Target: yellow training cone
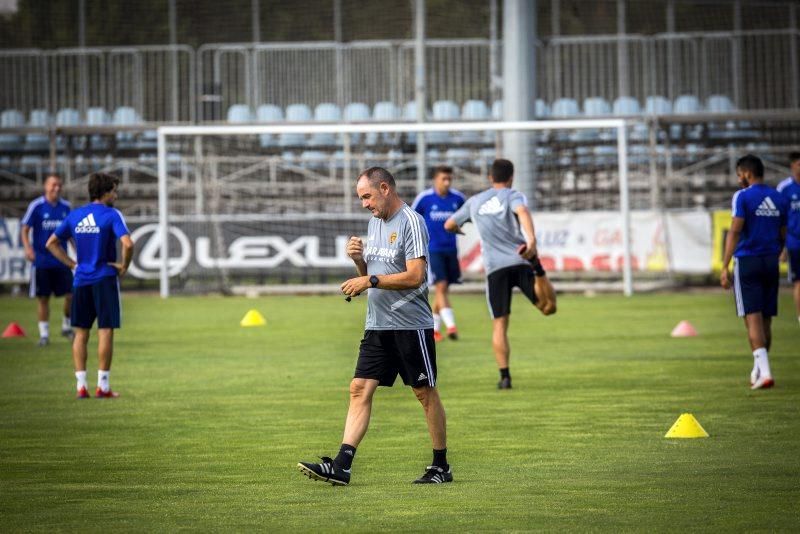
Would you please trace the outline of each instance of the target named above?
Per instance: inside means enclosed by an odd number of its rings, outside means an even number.
[[[264,317],[255,309],[250,309],[245,315],[240,322],[241,327],[261,326],[266,325],[266,321]]]
[[[691,413],[683,413],[679,417],[669,430],[664,437],[667,438],[702,438],[709,437],[709,435]]]

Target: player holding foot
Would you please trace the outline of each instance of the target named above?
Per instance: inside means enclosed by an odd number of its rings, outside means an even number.
[[[44,194],[31,202],[21,222],[22,228],[21,237],[27,259],[32,262],[30,292],[30,297],[37,297],[37,314],[40,339],[38,344],[43,347],[49,344],[49,301],[52,294],[57,297],[64,296],[64,304],[61,334],[72,340],[73,333],[70,323],[70,314],[73,278],[72,272],[54,257],[45,246],[50,236],[66,217],[70,211],[70,204],[60,197],[62,182],[59,176],[51,174],[44,181]],[[59,246],[66,251],[66,241],[62,241]],[[29,234],[33,231],[32,240]]]
[[[728,290],[733,283],[737,314],[744,319],[754,360],[754,364],[750,377],[751,389],[769,388],[775,384],[767,355],[771,345],[771,320],[777,313],[779,278],[779,255],[783,247],[786,234],[787,208],[783,197],[774,189],[764,183],[764,166],[760,159],[751,155],[746,155],[737,161],[736,172],[741,189],[732,196],[732,223],[726,239],[721,276],[721,285]],[[733,258],[734,271],[732,276],[729,265]]]
[[[78,398],[89,398],[86,374],[87,347],[90,330],[96,318],[98,329],[98,379],[96,393],[97,398],[111,398],[119,396],[110,389],[109,377],[113,351],[113,330],[120,328],[121,318],[119,278],[126,273],[131,261],[134,245],[122,214],[112,207],[117,197],[118,178],[104,173],[95,173],[90,176],[88,187],[91,202],[71,212],[48,240],[47,247],[62,263],[75,270],[74,291],[71,319],[75,332],[73,344],[73,360],[77,382]],[[75,240],[77,253],[77,263],[68,257],[60,247],[58,241],[71,238]],[[116,256],[116,240],[122,243],[122,261],[117,263]]]
[[[427,298],[426,271],[428,236],[423,219],[398,197],[393,176],[385,168],[371,167],[358,177],[357,192],[363,207],[371,211],[374,217],[370,220],[366,245],[358,238],[351,238],[346,251],[354,262],[359,276],[342,283],[342,292],[352,298],[367,290],[368,302],[365,332],[361,343],[354,376],[350,384],[350,402],[341,446],[337,458],[322,457],[322,463],[300,462],[297,467],[310,478],[327,482],[333,485],[348,485],[351,477],[351,466],[356,450],[367,431],[371,412],[373,395],[378,386],[391,387],[399,373],[405,385],[410,386],[423,407],[428,429],[433,445],[433,462],[414,483],[441,483],[453,481],[452,473],[446,458],[446,427],[445,412],[436,387],[437,373],[432,314]]]
[[[512,287],[518,287],[535,306],[546,316],[556,313],[556,295],[537,256],[536,241],[533,223],[524,195],[512,189],[514,168],[510,161],[503,159],[493,161],[489,177],[492,183],[492,187],[468,199],[464,206],[444,223],[449,232],[459,232],[459,227],[470,221],[476,224],[481,239],[482,255],[487,278],[487,300],[493,321],[493,347],[500,374],[499,389],[511,389],[511,378],[509,368],[510,349],[507,333],[511,308]]]
[[[461,282],[456,236],[444,230],[444,222],[458,210],[465,203],[465,196],[460,192],[451,188],[453,169],[448,166],[439,166],[434,169],[433,178],[433,187],[421,192],[413,202],[412,208],[423,216],[430,236],[429,250],[430,254],[430,277],[435,289],[433,308],[434,338],[437,342],[443,339],[440,329],[443,320],[449,339],[456,340],[458,336],[454,313],[450,305],[448,293],[450,284],[457,284]]]
[[[791,175],[784,180],[778,185],[777,189],[789,204],[786,240],[786,247],[782,258],[787,260],[789,265],[788,274],[789,281],[793,287],[793,294],[798,322],[800,322],[800,152],[794,152],[789,155]]]

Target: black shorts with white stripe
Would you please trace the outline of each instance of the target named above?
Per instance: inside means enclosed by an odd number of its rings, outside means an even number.
[[[418,330],[366,330],[361,341],[354,377],[378,380],[381,386],[392,387],[399,373],[405,385],[416,388],[436,385],[437,370],[435,346],[432,329],[422,329]]]

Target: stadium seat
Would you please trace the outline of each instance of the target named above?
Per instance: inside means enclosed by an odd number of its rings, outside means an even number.
[[[32,151],[40,151],[47,150],[49,146],[49,135],[44,133],[37,133],[33,134],[28,134],[25,139],[25,150]],[[39,128],[49,128],[51,121],[51,117],[47,110],[41,109],[31,111],[28,126]]]
[[[652,96],[648,96],[645,103],[645,113],[649,115],[666,115],[672,113],[672,105],[670,101],[662,96],[654,95]]]
[[[256,111],[256,121],[260,123],[276,123],[284,121],[283,111],[279,106],[268,104],[261,104]],[[259,143],[262,148],[268,148],[276,145],[275,136],[271,134],[261,134],[259,137]]]
[[[318,171],[327,168],[328,164],[329,155],[322,151],[314,150],[308,150],[302,152],[300,155],[300,162],[303,167],[313,169]]]
[[[715,113],[731,113],[737,111],[736,107],[733,103],[730,98],[724,95],[711,95],[706,100],[706,108],[708,112]]]
[[[124,106],[117,108],[114,112],[112,121],[114,126],[132,126],[139,125],[143,122],[137,111],[131,107]],[[116,135],[118,148],[134,148],[135,140],[136,135],[130,132],[118,132]]]
[[[574,99],[568,98],[560,98],[553,103],[552,110],[552,117],[575,117],[580,116],[580,110],[578,104]]]
[[[110,117],[106,110],[101,107],[92,107],[87,110],[86,115],[86,125],[91,127],[94,126],[106,126],[110,124]],[[92,135],[90,139],[92,149],[103,150],[107,149],[108,145],[106,138],[100,135]]]
[[[310,107],[304,104],[292,104],[286,107],[286,112],[285,116],[287,122],[304,122],[309,123],[313,121],[313,117]],[[306,138],[305,134],[281,134],[279,141],[280,147],[297,146],[302,146],[306,144]]]
[[[226,117],[227,122],[236,124],[252,122],[253,118],[249,106],[242,104],[234,104],[229,107]]]
[[[605,99],[601,97],[589,97],[584,100],[583,105],[584,115],[588,117],[598,117],[611,115],[611,107]]]
[[[432,107],[432,121],[451,122],[460,120],[460,111],[458,105],[454,102],[449,100],[435,101]],[[427,142],[434,144],[445,144],[453,142],[455,140],[452,132],[429,132],[426,137]]]
[[[463,120],[480,121],[486,121],[490,120],[490,111],[485,102],[478,100],[469,100],[463,105],[461,114]],[[462,132],[460,140],[465,143],[485,143],[489,138],[489,132],[470,131],[470,132]]]
[[[401,115],[400,110],[393,102],[383,101],[375,104],[372,115],[373,120],[384,122],[395,122],[399,120]],[[395,144],[398,137],[397,134],[388,134],[368,133],[365,137],[365,144],[368,146],[374,146],[379,143],[389,145]]]
[[[370,121],[371,119],[370,109],[366,104],[358,102],[353,102],[345,106],[343,113],[344,121],[348,123],[361,123]],[[363,134],[360,133],[350,134],[350,140],[351,144],[357,144],[361,142]]]
[[[632,116],[641,114],[641,108],[637,99],[629,96],[621,96],[616,99],[613,104],[613,114],[621,116]]]
[[[417,109],[416,102],[412,101],[405,104],[402,114],[402,119],[406,121],[415,122],[417,121]],[[406,135],[406,139],[409,144],[413,144],[416,143],[416,133],[413,132]],[[426,117],[428,114],[426,109],[426,111]]]
[[[322,103],[317,105],[314,111],[314,121],[326,123],[339,123],[342,119],[342,114],[341,109],[337,105],[330,103]],[[309,146],[332,146],[336,144],[336,135],[332,133],[315,133],[310,136]]]
[[[3,111],[0,115],[0,128],[16,128],[25,126],[24,114],[17,110],[12,109]],[[23,142],[23,136],[16,134],[0,134],[0,150],[21,150]]]
[[[674,114],[681,114],[688,115],[701,113],[703,110],[699,100],[695,95],[681,95],[675,99],[673,110]],[[702,132],[702,127],[698,125],[696,126],[687,126],[686,136],[691,139],[699,139]],[[671,135],[673,139],[679,138],[681,134],[681,125],[673,125],[671,129]]]
[[[548,119],[551,115],[551,110],[549,106],[545,101],[541,99],[537,99],[535,103],[535,119]]]
[[[63,108],[58,111],[55,118],[55,124],[57,127],[62,126],[64,127],[77,126],[81,125],[81,118],[78,110],[70,108]],[[66,137],[59,135],[57,138],[57,146],[58,150],[64,150],[66,147]],[[73,139],[73,148],[80,148],[84,145],[83,140]]]

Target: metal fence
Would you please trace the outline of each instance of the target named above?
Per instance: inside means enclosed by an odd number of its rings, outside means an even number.
[[[0,110],[16,109],[28,116],[33,109],[44,109],[52,113],[64,108],[74,108],[83,114],[93,106],[112,111],[122,106],[134,108],[145,122],[203,122],[223,120],[231,105],[244,104],[254,112],[259,105],[319,104],[327,101],[342,106],[354,101],[370,105],[387,100],[401,106],[414,99],[413,41],[363,41],[347,43],[237,44],[205,45],[196,50],[186,46],[159,46],[112,48],[0,51]],[[800,32],[792,30],[697,34],[623,35],[584,37],[559,37],[538,44],[537,95],[550,103],[561,97],[575,99],[579,104],[588,97],[600,97],[610,102],[620,96],[633,96],[643,104],[648,96],[659,95],[672,101],[682,94],[694,95],[701,102],[711,95],[727,95],[738,109],[783,109],[800,107]],[[491,41],[484,39],[464,40],[428,40],[426,46],[428,105],[438,100],[451,100],[459,104],[469,100],[492,101],[493,66]]]

